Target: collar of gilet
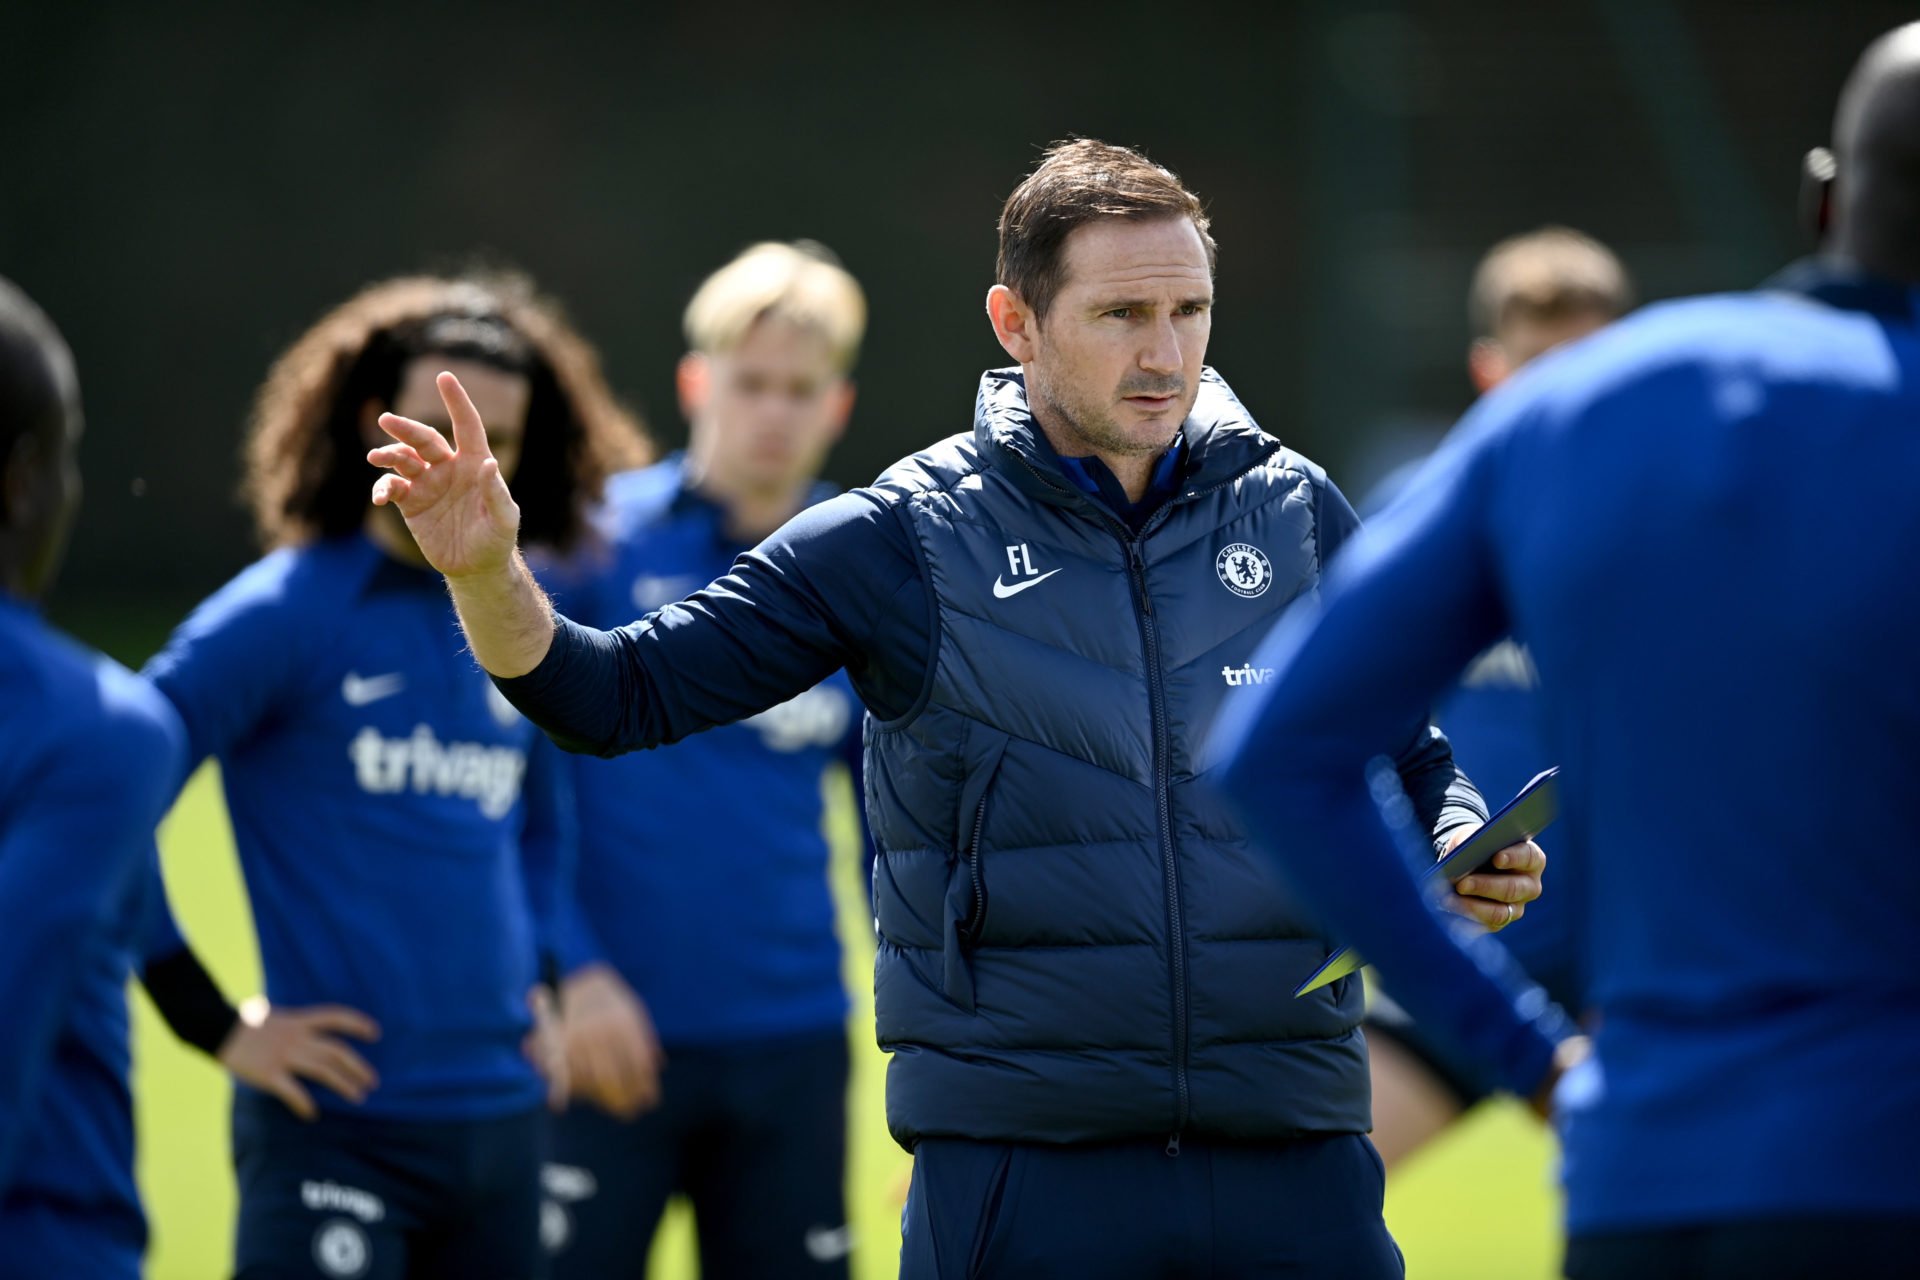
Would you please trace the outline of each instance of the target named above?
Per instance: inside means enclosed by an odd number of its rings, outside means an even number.
[[[984,463],[1006,475],[1018,488],[1040,501],[1100,515],[1105,508],[1065,477],[1056,454],[1033,419],[1027,399],[1022,370],[1018,366],[986,371],[982,377],[975,408],[974,441]],[[1188,445],[1188,461],[1175,500],[1191,497],[1229,481],[1263,463],[1281,446],[1278,440],[1261,429],[1222,378],[1211,367],[1205,368],[1194,406],[1181,428]]]

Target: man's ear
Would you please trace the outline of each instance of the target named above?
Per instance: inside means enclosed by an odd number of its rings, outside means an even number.
[[[1831,221],[1833,190],[1837,175],[1837,162],[1832,152],[1824,147],[1814,147],[1803,156],[1798,197],[1798,212],[1801,223],[1814,237],[1816,244],[1824,242]]]
[[[986,308],[997,339],[1010,356],[1018,363],[1024,365],[1032,363],[1037,354],[1039,322],[1034,313],[1016,293],[1005,285],[996,284],[988,291]]]
[[[32,432],[18,434],[0,462],[0,524],[12,527],[23,527],[33,522],[38,512],[38,493],[33,474],[38,448]]]
[[[682,418],[690,423],[703,411],[711,387],[711,363],[707,356],[698,352],[687,352],[677,363],[675,377],[676,391]]]
[[[1470,376],[1477,392],[1484,394],[1500,384],[1512,373],[1512,366],[1505,351],[1496,340],[1481,338],[1474,341],[1469,350],[1467,363]]]

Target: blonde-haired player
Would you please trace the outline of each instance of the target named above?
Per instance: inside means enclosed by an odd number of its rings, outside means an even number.
[[[677,1190],[693,1201],[705,1278],[846,1274],[850,1243],[843,1203],[847,1009],[827,879],[820,776],[837,759],[858,767],[860,724],[852,688],[841,674],[777,708],[689,740],[680,750],[576,761],[581,833],[577,910],[563,950],[570,1062],[578,1072],[578,1104],[560,1123],[547,1182],[555,1277],[640,1278],[663,1204]],[[677,389],[691,429],[686,451],[610,485],[607,553],[552,587],[574,615],[617,626],[722,577],[736,556],[827,493],[817,473],[853,409],[851,370],[865,326],[865,302],[857,282],[819,245],[767,243],[752,246],[701,284],[687,309]]]

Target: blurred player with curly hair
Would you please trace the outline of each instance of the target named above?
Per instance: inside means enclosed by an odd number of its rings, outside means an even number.
[[[501,699],[459,646],[452,607],[400,518],[368,506],[368,451],[382,411],[434,412],[436,373],[453,369],[490,404],[499,467],[540,546],[562,552],[581,540],[605,475],[645,459],[639,425],[613,399],[589,345],[521,279],[411,277],[373,285],[325,316],[276,362],[259,394],[247,440],[244,488],[266,554],[201,604],[147,669],[187,725],[189,766],[217,758],[260,941],[267,1001],[245,1019],[230,1010],[166,919],[155,925],[146,976],[177,1032],[222,1059],[238,1078],[232,1130],[240,1198],[236,1274],[246,1276],[523,1278],[545,1272],[539,1241],[539,1171],[547,1133],[542,1107],[564,1103],[567,1081],[551,1004],[550,926],[573,847],[567,779],[540,736]]]

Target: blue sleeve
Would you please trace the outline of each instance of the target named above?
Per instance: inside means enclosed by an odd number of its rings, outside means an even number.
[[[167,891],[157,845],[153,844],[149,849],[143,873],[146,883],[143,897],[141,934],[137,950],[144,966],[190,949],[173,912]]]
[[[1453,832],[1463,826],[1476,826],[1490,816],[1481,794],[1456,764],[1449,741],[1424,709],[1411,718],[1393,762],[1401,789],[1411,803],[1434,853],[1441,851]],[[1361,530],[1361,521],[1354,508],[1329,479],[1316,486],[1316,525],[1323,568]],[[1419,860],[1428,861],[1428,851],[1422,850]]]
[[[495,681],[511,702],[569,751],[608,755],[675,742],[696,732],[745,718],[797,696],[845,666],[867,705],[899,702],[902,690],[916,689],[926,668],[930,632],[924,617],[899,602],[921,584],[918,559],[894,509],[872,494],[854,491],[809,508],[736,562],[731,572],[696,594],[626,626],[605,632],[561,619],[543,662],[525,676]],[[876,636],[884,624],[902,618],[919,626],[918,640],[877,653]]]
[[[258,562],[206,600],[173,632],[164,648],[149,661],[143,672],[166,696],[181,717],[187,732],[187,754],[176,789],[202,760],[225,754],[268,718],[303,669],[312,629],[294,610],[284,581],[287,558],[281,555]]]
[[[561,963],[564,928],[574,894],[574,871],[577,864],[578,834],[570,764],[542,734],[532,735],[523,790],[524,816],[521,843],[522,870],[542,973],[551,974]]]
[[[1485,935],[1456,942],[1417,889],[1403,859],[1415,834],[1404,810],[1376,805],[1369,789],[1368,761],[1480,651],[1509,630],[1486,524],[1504,434],[1469,433],[1435,459],[1410,492],[1348,544],[1324,578],[1320,600],[1288,614],[1255,659],[1280,674],[1222,715],[1212,744],[1224,762],[1220,782],[1291,884],[1317,911],[1330,936],[1355,946],[1376,965],[1407,1012],[1472,1058],[1488,1064],[1507,1088],[1530,1095],[1549,1068],[1558,1022],[1531,992],[1515,991],[1490,974],[1500,961],[1498,944]]]
[[[140,908],[140,934],[136,941],[139,980],[176,1037],[215,1058],[238,1020],[238,1013],[195,953],[179,927],[169,901],[157,845],[150,845],[145,862]]]
[[[161,705],[135,706],[111,686],[131,679],[120,673],[101,684],[110,702],[105,716],[90,714],[51,728],[57,737],[26,772],[21,804],[0,830],[0,1025],[6,1028],[7,1049],[0,1056],[0,1199],[11,1181],[53,1057],[72,988],[90,948],[107,945],[108,932],[144,876],[155,824],[164,810],[181,752],[179,728]]]

